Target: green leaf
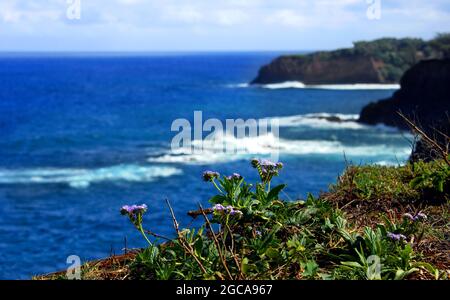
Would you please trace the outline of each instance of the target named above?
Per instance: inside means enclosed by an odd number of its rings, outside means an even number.
[[[438,191],[442,193],[444,192],[444,182],[441,178],[441,180],[439,180],[437,185],[438,187]]]
[[[281,184],[277,186],[276,186],[270,190],[267,197],[267,201],[277,200],[278,198],[279,192],[286,187],[286,184]]]
[[[401,280],[408,276],[409,275],[419,270],[420,269],[414,268],[411,269],[406,271],[399,269],[396,272],[394,280]]]
[[[250,264],[248,258],[247,259],[246,257],[242,259],[241,264],[241,269],[244,274],[248,274],[249,271],[254,270],[256,269],[256,265],[252,264]]]
[[[225,196],[221,195],[216,195],[209,199],[209,201],[211,204],[222,204],[226,202],[227,198]]]
[[[317,272],[319,267],[317,263],[313,260],[309,260],[305,263],[301,263],[301,265],[304,269],[303,275],[307,277],[314,277]]]
[[[428,263],[424,262],[418,262],[413,264],[414,267],[419,267],[424,269],[434,276],[436,281],[437,280],[439,279],[439,270],[432,265]]]
[[[357,262],[349,261],[347,262],[341,262],[342,265],[353,267],[358,268],[362,268],[362,265]]]
[[[280,254],[280,252],[278,250],[271,247],[266,250],[266,254],[269,258],[274,259],[278,258]]]

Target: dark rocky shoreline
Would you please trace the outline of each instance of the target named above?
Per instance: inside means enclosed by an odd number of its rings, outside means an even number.
[[[403,112],[406,116],[420,124],[428,126],[437,126],[444,121],[448,121],[447,115],[450,110],[450,59],[443,60],[433,60],[423,61],[414,66],[405,73],[400,82],[401,89],[395,92],[390,98],[371,103],[365,107],[361,112],[359,121],[366,124],[374,125],[380,123],[408,130],[408,126],[397,113],[397,111]]]
[[[364,107],[360,114],[359,122],[366,124],[373,125],[381,123],[403,129],[409,129],[408,125],[397,112],[400,112],[422,129],[427,135],[433,138],[440,144],[445,145],[448,141],[444,135],[450,136],[450,59],[443,59],[441,60],[433,60],[423,61],[414,66],[405,73],[400,82],[401,89],[395,92],[390,98],[371,103]],[[435,154],[424,143],[419,140],[416,144],[413,152],[412,159],[432,159]]]
[[[278,83],[290,81],[299,81],[305,84],[327,84],[382,83],[395,83],[395,82],[385,82],[379,73],[378,66],[382,63],[368,56],[352,55],[339,57],[332,60],[321,60],[318,55],[313,55],[311,61],[302,59],[295,56],[283,56],[276,59],[268,65],[262,67],[259,72],[258,77],[251,82],[253,84],[263,84]]]

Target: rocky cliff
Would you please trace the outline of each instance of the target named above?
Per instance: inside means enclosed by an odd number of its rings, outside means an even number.
[[[261,68],[258,76],[252,83],[262,84],[289,81],[299,81],[308,84],[329,84],[362,83],[385,82],[380,73],[379,68],[384,64],[380,61],[368,56],[351,54],[346,56],[341,56],[328,60],[321,59],[319,55],[313,55],[308,59],[304,59],[294,56],[284,56],[278,58],[268,65]]]
[[[442,34],[430,41],[424,41],[420,39],[394,39],[388,38],[367,42],[355,42],[353,48],[317,52],[305,55],[299,55],[281,56],[259,70],[258,76],[253,80],[251,84],[259,84],[276,83],[288,81],[298,81],[308,84],[342,84],[365,83],[397,83],[405,71],[418,62],[425,59],[450,57],[450,34]]]
[[[359,121],[368,124],[376,124],[380,123],[404,129],[409,127],[396,112],[400,111],[424,130],[428,135],[436,138],[439,142],[444,143],[444,137],[437,133],[436,129],[450,136],[450,59],[443,59],[441,60],[434,60],[422,61],[406,71],[400,82],[401,89],[395,92],[391,98],[386,99],[371,103],[362,109]],[[413,156],[424,157],[429,154],[420,141],[416,146]]]

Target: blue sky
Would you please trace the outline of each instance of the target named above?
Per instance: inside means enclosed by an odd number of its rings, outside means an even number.
[[[219,50],[231,51],[272,50],[302,50],[331,49],[350,46],[354,40],[368,40],[385,36],[398,37],[421,37],[427,39],[431,38],[438,32],[450,32],[450,0],[313,0],[309,1],[297,0],[81,0],[81,18],[72,20],[67,18],[68,0],[0,0],[0,51],[204,51]],[[371,21],[367,16],[367,10],[373,1],[381,1],[381,19]]]

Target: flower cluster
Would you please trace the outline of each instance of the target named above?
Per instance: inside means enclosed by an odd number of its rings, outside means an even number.
[[[138,229],[142,224],[141,225],[142,219],[142,215],[147,211],[147,207],[146,203],[141,205],[125,205],[121,207],[120,212],[123,215],[127,215],[129,218],[132,224],[134,224]]]
[[[399,241],[406,240],[406,236],[402,234],[398,234],[389,232],[387,235],[387,237],[394,241]]]
[[[147,206],[146,204],[141,204],[143,205],[130,205],[132,206],[126,205],[122,206],[121,210],[120,211],[122,215],[129,215],[130,217],[135,216],[139,214],[142,214],[146,212],[148,207]]]
[[[228,176],[227,177],[228,180],[238,180],[242,179],[242,176],[241,175],[237,173],[233,173],[232,175]]]
[[[226,206],[226,207],[221,204],[216,204],[215,206],[214,204],[213,211],[216,213],[234,215],[241,216],[243,213],[239,210],[234,208],[230,205]]]
[[[216,178],[219,178],[220,174],[218,172],[210,171],[205,171],[202,176],[204,181],[208,182],[212,181]]]
[[[261,180],[264,182],[269,182],[273,177],[274,176],[278,176],[279,172],[283,167],[283,164],[280,162],[276,163],[265,159],[258,160],[260,159],[254,159],[250,162],[254,168],[257,168],[260,173]]]
[[[418,214],[413,215],[409,213],[406,213],[402,216],[405,218],[407,218],[411,220],[412,222],[425,220],[427,219],[427,215],[421,212],[417,213]]]
[[[143,220],[142,219],[143,214],[147,211],[148,208],[146,204],[142,204],[140,205],[125,205],[121,207],[120,212],[122,215],[126,215],[128,216],[131,223],[138,229],[149,244],[150,245],[152,245],[152,242],[148,239],[147,235],[146,235],[142,225]]]

